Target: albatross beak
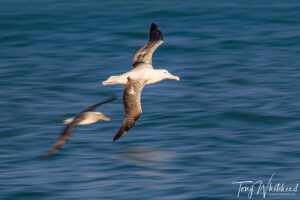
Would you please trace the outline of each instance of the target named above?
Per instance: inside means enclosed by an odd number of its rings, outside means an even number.
[[[110,121],[110,118],[109,118],[104,115],[102,115],[98,118],[103,120],[106,121]]]
[[[181,79],[177,76],[175,76],[171,74],[170,75],[168,78],[170,79],[174,79],[178,81]]]

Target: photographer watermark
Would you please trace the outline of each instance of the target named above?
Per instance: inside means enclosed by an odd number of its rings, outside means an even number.
[[[238,196],[239,198],[242,193],[246,193],[248,197],[248,199],[250,199],[255,195],[261,195],[265,199],[267,195],[272,196],[275,198],[275,196],[295,196],[298,190],[298,183],[291,185],[287,185],[286,186],[284,182],[271,182],[274,180],[272,180],[275,175],[275,173],[274,172],[270,178],[269,178],[268,182],[264,184],[262,180],[261,179],[256,181],[247,180],[243,181],[232,181],[232,184],[236,184],[238,187],[237,198]]]

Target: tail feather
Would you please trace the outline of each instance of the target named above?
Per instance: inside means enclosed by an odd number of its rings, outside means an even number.
[[[59,123],[66,124],[70,124],[74,119],[74,117],[70,118],[60,121],[62,122]]]

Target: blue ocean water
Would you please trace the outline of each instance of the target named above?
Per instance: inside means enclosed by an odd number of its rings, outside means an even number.
[[[273,173],[272,184],[280,183],[287,187],[295,187],[300,181],[300,150],[299,146],[300,136],[300,61],[300,2],[296,0],[280,1],[223,1],[219,0],[207,1],[110,1],[52,1],[48,0],[40,1],[2,0],[0,4],[0,104],[1,111],[0,130],[0,199],[25,199],[161,199],[168,200],[187,199],[191,200],[274,199],[300,199],[300,191],[287,193],[257,193],[258,183],[254,188],[253,196],[243,190],[238,197],[239,185],[235,181],[262,181],[266,186]],[[149,27],[152,22],[156,23],[164,34],[165,41],[153,55],[154,68],[167,68],[172,74],[180,76],[181,81],[167,80],[145,87],[142,94],[143,113],[135,127],[116,143],[111,140],[122,123],[124,115],[122,100],[124,85],[102,86],[101,82],[111,75],[117,75],[129,70],[134,53],[148,40]],[[106,99],[115,94],[119,96],[117,100],[98,109],[113,120],[109,122],[101,122],[87,126],[78,126],[69,141],[51,158],[43,161],[42,156],[48,151],[59,136],[63,128],[59,121],[72,116],[87,106]]]

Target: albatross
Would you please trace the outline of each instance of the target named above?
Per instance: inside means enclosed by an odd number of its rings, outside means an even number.
[[[173,75],[165,69],[154,69],[152,65],[152,55],[155,50],[163,43],[163,35],[159,28],[156,24],[152,23],[150,29],[150,34],[149,41],[135,54],[131,68],[131,70],[118,76],[111,76],[106,80],[102,82],[103,85],[118,84],[126,84],[126,86],[123,95],[123,101],[125,112],[125,118],[120,128],[112,140],[115,141],[120,138],[131,129],[139,118],[142,113],[140,98],[141,98],[141,92],[144,86],[146,85],[155,83],[165,79],[174,79],[178,81],[181,79],[177,76]]]
[[[95,109],[99,106],[103,104],[111,102],[115,100],[117,96],[112,96],[112,97],[104,101],[97,103],[86,108],[81,112],[74,117],[61,121],[62,124],[67,124],[67,126],[66,126],[61,134],[60,138],[58,140],[44,157],[45,158],[47,158],[54,154],[57,150],[58,151],[61,146],[65,144],[66,140],[72,135],[73,129],[74,129],[76,125],[85,125],[94,123],[101,119],[102,120],[106,121],[110,121],[110,118],[106,117],[103,113],[99,112],[94,112]]]

